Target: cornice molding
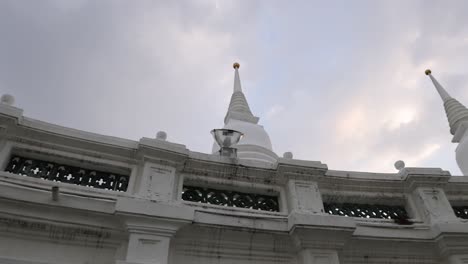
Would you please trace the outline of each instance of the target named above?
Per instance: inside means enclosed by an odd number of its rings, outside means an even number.
[[[405,184],[405,188],[408,193],[419,187],[444,188],[447,184],[451,178],[451,174],[447,171],[445,171],[439,168],[404,168],[400,173],[400,175]]]
[[[357,226],[355,221],[353,218],[345,217],[315,214],[317,215],[293,213],[289,215],[288,220],[289,232],[295,242],[296,247],[300,249],[308,248],[341,250],[347,242],[352,236]]]

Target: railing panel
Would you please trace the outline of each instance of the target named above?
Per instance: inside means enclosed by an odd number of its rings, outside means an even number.
[[[402,220],[406,220],[409,218],[407,212],[403,206],[393,206],[377,204],[368,204],[346,203],[324,203],[324,208],[327,213],[334,215],[349,217],[370,218],[387,219]]]
[[[279,208],[278,197],[267,195],[224,190],[183,185],[182,199],[186,201],[210,204],[222,206],[243,208],[275,212],[279,212]]]
[[[454,206],[452,207],[456,216],[463,219],[468,219],[468,206]]]
[[[94,170],[71,166],[42,160],[27,158],[19,156],[13,156],[10,160],[5,170],[7,172],[30,177],[39,178],[52,181],[61,182],[84,186],[101,189],[120,191],[126,191],[128,186],[129,176]]]

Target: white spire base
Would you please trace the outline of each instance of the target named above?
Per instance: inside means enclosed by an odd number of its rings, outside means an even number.
[[[247,160],[268,163],[273,164],[277,162],[278,158],[278,156],[273,152],[272,151],[262,147],[254,145],[239,145],[235,148],[237,148],[237,155],[239,159],[243,160]]]
[[[456,159],[458,166],[462,172],[464,176],[468,176],[468,121],[465,121],[459,125],[454,136],[452,140],[453,143],[459,143],[455,151],[456,155]]]
[[[225,118],[225,124],[229,123],[231,119],[234,120],[239,120],[255,124],[258,124],[259,120],[259,117],[243,113],[237,112],[228,112]]]
[[[244,135],[237,145],[233,146],[238,149],[237,151],[237,155],[239,159],[267,162],[270,163],[275,163],[279,157],[272,151],[272,145],[269,137],[263,126],[250,122],[234,119],[229,119],[227,124],[222,128],[235,130],[240,132],[244,134]],[[213,146],[212,153],[218,153],[219,147],[216,143]]]

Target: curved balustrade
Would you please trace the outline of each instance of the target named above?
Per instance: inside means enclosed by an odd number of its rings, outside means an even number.
[[[274,196],[265,195],[222,190],[190,186],[183,186],[182,199],[187,201],[232,207],[244,208],[267,211],[278,212],[279,210],[278,197]]]
[[[454,206],[452,207],[456,216],[463,219],[468,219],[468,206]]]
[[[344,203],[324,203],[324,208],[327,213],[334,215],[344,216],[348,217],[371,218],[383,219],[406,220],[409,218],[407,212],[403,206],[394,206],[375,204],[366,204]]]
[[[77,167],[40,160],[27,158],[18,156],[13,156],[10,160],[5,170],[7,172],[25,176],[60,182],[73,184],[95,188],[118,191],[126,191],[128,186],[129,176],[116,174],[112,173],[86,169]]]

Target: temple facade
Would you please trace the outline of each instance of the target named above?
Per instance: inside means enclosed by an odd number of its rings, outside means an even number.
[[[240,64],[234,65],[234,90],[224,122],[223,131],[238,132],[244,136],[233,146],[234,156],[223,155],[215,141],[212,154],[191,151],[181,144],[169,142],[164,132],[159,132],[155,138],[145,138],[135,141],[81,131],[29,118],[16,106],[12,96],[3,95],[0,105],[0,263],[17,264],[258,264],[266,263],[311,264],[468,264],[468,176],[452,176],[449,171],[438,168],[410,168],[397,161],[395,173],[372,173],[332,170],[319,161],[297,160],[288,152],[280,157],[273,150],[270,137],[251,110],[242,89],[239,74]],[[442,99],[457,149],[456,158],[462,172],[468,175],[468,140],[466,134],[468,111],[464,105],[449,95],[428,70],[426,74],[430,77]]]

